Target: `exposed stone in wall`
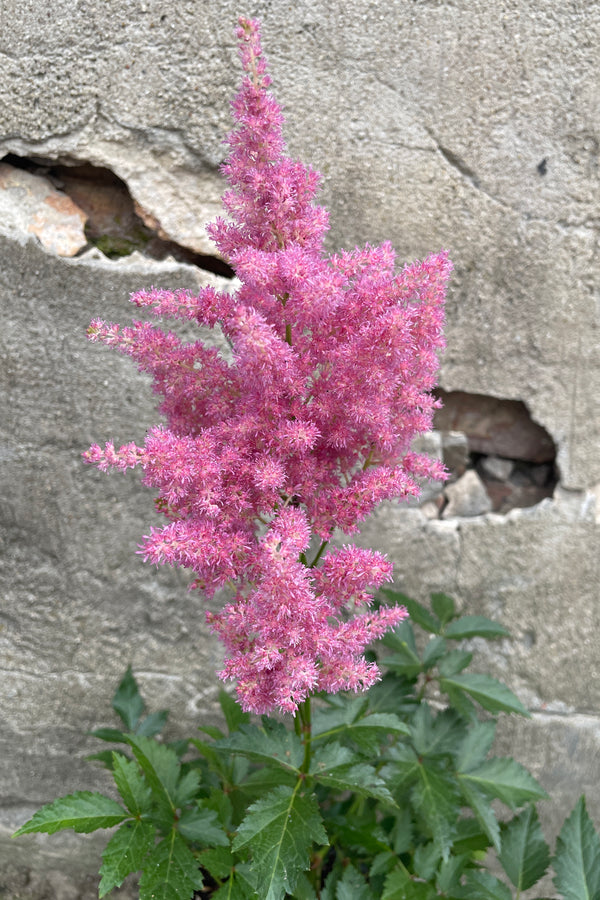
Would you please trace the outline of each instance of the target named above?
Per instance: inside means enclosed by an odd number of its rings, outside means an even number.
[[[108,168],[84,163],[65,164],[49,159],[31,159],[8,153],[0,164],[0,208],[15,227],[35,234],[44,246],[62,256],[75,256],[91,246],[96,247],[110,260],[137,252],[159,261],[170,257],[179,262],[186,263],[228,278],[234,276],[231,267],[216,255],[201,254],[172,240],[155,217],[140,206],[131,196],[126,184]],[[23,191],[27,191],[28,203],[23,203]]]

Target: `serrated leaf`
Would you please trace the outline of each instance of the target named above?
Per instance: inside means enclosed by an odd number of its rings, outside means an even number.
[[[429,640],[425,647],[423,654],[423,666],[425,670],[429,670],[445,655],[447,646],[444,638],[440,636],[435,636]]]
[[[306,875],[303,872],[299,874],[294,891],[293,900],[317,900],[317,895],[314,888]]]
[[[374,823],[370,816],[366,821],[353,817],[352,822],[344,815],[336,817],[332,817],[327,821],[332,823],[338,842],[348,847],[361,848],[373,855],[384,852],[389,852],[391,848],[387,836],[381,827]]]
[[[242,755],[252,760],[270,764],[276,763],[285,769],[298,773],[304,757],[304,747],[299,737],[294,733],[290,731],[281,723],[274,721],[264,721],[262,727],[245,724],[232,734],[215,745],[216,751],[229,750]]]
[[[445,772],[439,770],[423,762],[419,767],[419,777],[412,791],[412,798],[413,806],[428,828],[435,843],[444,859],[448,858],[456,828],[456,823],[460,814],[460,802],[455,780]]]
[[[190,900],[194,892],[203,886],[203,878],[196,859],[181,836],[173,830],[161,841],[156,846],[146,860],[139,884],[140,900]]]
[[[350,790],[360,795],[373,797],[393,806],[396,804],[383,779],[370,764],[355,761],[354,755],[350,750],[336,743],[331,743],[316,750],[311,763],[310,773],[317,781],[340,791]]]
[[[385,882],[384,889],[381,900],[433,900],[437,897],[437,893],[432,886],[421,882],[415,882],[406,870],[398,868],[388,875]]]
[[[458,673],[465,669],[471,662],[473,658],[473,654],[465,650],[454,649],[441,658],[438,664],[438,670],[441,677],[449,677]]]
[[[436,870],[441,859],[441,853],[438,845],[432,842],[426,844],[422,844],[417,847],[414,853],[413,860],[415,874],[424,880],[431,879]]]
[[[109,828],[119,824],[129,818],[129,814],[120,805],[110,798],[96,792],[80,791],[58,799],[44,806],[34,814],[32,818],[17,830],[13,836],[36,832],[52,834],[60,830],[71,828],[77,833],[89,833],[101,828]]]
[[[175,791],[181,768],[179,760],[174,751],[153,739],[135,735],[129,735],[128,741],[138,762],[146,776],[146,780],[152,791],[154,798],[163,814],[169,819],[176,808],[175,799]]]
[[[446,681],[443,689],[447,696],[450,707],[457,711],[468,723],[473,724],[478,721],[478,714],[474,703],[472,702],[464,691],[450,686]],[[440,689],[442,689],[442,682],[440,679]]]
[[[89,732],[90,735],[104,741],[114,743],[126,743],[127,741],[125,733],[118,729],[112,728],[100,728]]]
[[[406,745],[398,745],[389,753],[390,761],[384,768],[383,773],[386,782],[393,790],[399,792],[404,790],[414,782],[418,776],[419,768],[419,760],[413,748]]]
[[[225,879],[229,874],[234,864],[234,858],[228,846],[222,846],[203,850],[197,856],[202,867],[208,871],[212,877],[221,880]]]
[[[113,764],[113,751],[109,750],[104,750],[106,751],[101,751],[95,754],[91,754],[85,757],[86,761],[97,761],[101,763],[107,769],[112,772]]]
[[[587,812],[585,798],[581,796],[571,814],[566,820],[557,839],[556,854],[552,862],[555,872],[554,883],[566,900],[598,900],[600,896],[600,839]]]
[[[459,886],[460,879],[467,866],[472,860],[471,854],[466,854],[450,856],[448,860],[441,862],[437,876],[436,883],[437,891],[447,896],[452,896],[452,891]],[[456,853],[456,845],[454,845],[453,852]]]
[[[414,747],[419,756],[437,756],[452,753],[465,734],[465,724],[455,711],[450,709],[444,710],[433,717],[429,705],[423,702],[414,715],[411,729]]]
[[[278,767],[262,767],[251,772],[242,782],[237,785],[238,789],[243,792],[246,796],[252,797],[263,796],[270,791],[282,784],[293,788],[297,781],[297,774],[292,771],[286,771]]]
[[[454,675],[440,680],[440,690],[445,691],[449,687],[465,691],[485,709],[493,713],[504,712],[520,714],[526,717],[530,717],[529,713],[513,692],[505,685],[496,679],[488,675],[472,673],[463,673]]]
[[[461,777],[458,778],[462,794],[467,805],[471,808],[484,831],[498,854],[500,851],[501,845],[499,824],[487,796],[485,795],[473,785],[463,781]]]
[[[461,892],[461,896],[470,900],[512,900],[512,896],[509,888],[505,884],[489,873],[484,871],[475,871],[471,870],[466,873],[466,882]]]
[[[135,731],[136,734],[141,736],[152,737],[159,733],[164,727],[167,721],[169,714],[167,710],[161,710],[148,715],[145,719],[139,723]]]
[[[236,866],[227,882],[218,889],[215,893],[211,895],[211,900],[258,900],[258,896],[254,888],[251,874],[247,865],[243,864]]]
[[[448,624],[444,631],[444,636],[455,640],[464,639],[475,637],[482,637],[488,639],[492,639],[510,636],[510,632],[502,625],[487,618],[482,616],[463,616]]]
[[[257,875],[257,891],[262,900],[282,900],[286,891],[293,892],[297,875],[310,866],[310,850],[314,841],[320,844],[327,844],[327,835],[323,827],[316,798],[304,792],[300,781],[294,790],[283,785],[252,805],[240,826],[233,843],[234,852],[249,845],[253,856],[252,869]]]
[[[113,752],[112,757],[112,770],[116,786],[128,810],[135,816],[148,811],[151,805],[151,790],[141,775],[137,764],[119,753]]]
[[[519,892],[526,890],[535,884],[545,873],[550,861],[550,852],[543,836],[535,808],[531,805],[524,810],[501,828],[501,849],[499,860],[508,877]]]
[[[411,598],[405,597],[401,602],[406,608],[412,621],[417,623],[420,627],[429,632],[435,634],[440,634],[441,626],[439,619],[428,610],[421,604]],[[388,592],[384,589],[383,594]]]
[[[525,768],[510,757],[496,757],[484,762],[479,766],[459,775],[460,782],[472,785],[488,796],[499,799],[511,808],[533,801],[547,799],[548,795],[535,779]]]
[[[115,887],[119,887],[128,875],[141,869],[146,856],[154,845],[156,830],[151,822],[137,820],[122,824],[115,834],[110,839],[102,855],[103,863],[99,871],[102,877],[99,886],[99,898],[103,897]]]
[[[135,729],[145,709],[145,704],[141,696],[138,685],[133,675],[131,666],[129,666],[115,693],[112,702],[112,706],[115,711],[123,721],[127,730],[133,732]]]
[[[327,716],[329,709],[318,711],[322,714],[316,717],[313,733],[313,747],[319,740],[333,737],[340,738],[349,738],[353,741],[362,749],[371,753],[377,752],[379,745],[385,741],[388,735],[410,735],[410,727],[393,713],[372,713],[350,721],[344,721],[342,717],[342,711],[336,710],[334,716]]]
[[[236,699],[222,688],[219,692],[219,702],[225,718],[229,734],[237,730],[241,725],[250,723],[250,715],[243,711]]]
[[[200,774],[197,769],[192,769],[181,775],[177,783],[175,789],[173,798],[175,807],[180,808],[185,806],[193,800],[197,799],[200,786]]]
[[[392,631],[385,634],[381,640],[382,644],[394,651],[394,656],[383,658],[383,664],[408,678],[418,675],[422,667],[415,640],[414,632],[409,622],[403,622]]]
[[[177,830],[187,840],[209,846],[229,847],[229,838],[218,822],[218,816],[215,810],[198,807],[186,810],[182,814],[177,824]]]
[[[457,749],[455,760],[456,767],[459,772],[467,772],[481,765],[485,760],[490,751],[495,737],[496,725],[495,721],[487,721],[474,723],[469,729]]]
[[[446,594],[437,592],[430,594],[432,610],[439,619],[442,626],[445,626],[449,621],[455,617],[455,604],[453,599]]]
[[[374,896],[362,874],[351,864],[345,868],[342,878],[338,882],[336,888],[336,900],[375,900]]]

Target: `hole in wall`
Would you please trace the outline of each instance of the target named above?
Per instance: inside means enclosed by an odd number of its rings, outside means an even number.
[[[445,405],[434,414],[434,428],[441,433],[442,455],[451,476],[436,501],[439,516],[444,518],[453,515],[476,515],[491,511],[504,514],[515,508],[531,507],[552,495],[560,477],[556,461],[557,447],[548,431],[532,419],[524,402],[459,391],[447,392],[439,388],[435,394]]]
[[[160,224],[139,206],[132,197],[125,182],[109,169],[86,163],[68,165],[49,159],[33,157],[22,157],[7,153],[0,162],[46,179],[57,190],[71,199],[85,217],[84,233],[88,243],[80,252],[94,246],[110,259],[116,259],[138,251],[152,259],[163,260],[170,256],[179,262],[190,264],[223,277],[230,278],[234,276],[233,269],[223,260],[215,256],[201,254],[172,240],[160,230]]]

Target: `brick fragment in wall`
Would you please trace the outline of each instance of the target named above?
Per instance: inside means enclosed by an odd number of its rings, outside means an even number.
[[[442,518],[448,518],[452,516],[460,516],[467,517],[478,516],[491,511],[492,507],[492,502],[483,483],[475,471],[471,469],[466,472],[455,483],[448,485],[445,491],[448,502],[442,513]]]
[[[87,245],[87,239],[84,233],[85,214],[70,197],[58,190],[44,177],[27,172],[2,162],[0,166],[0,215],[4,231],[35,235],[46,249],[60,256],[73,257]]]

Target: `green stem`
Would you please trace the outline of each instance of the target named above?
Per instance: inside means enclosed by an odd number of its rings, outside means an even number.
[[[328,545],[329,541],[324,541],[321,545],[316,555],[309,568],[312,568],[316,566],[322,555]]]
[[[302,736],[304,744],[304,758],[301,767],[301,772],[306,775],[309,771],[311,759],[312,729],[311,702],[310,696],[299,706],[299,717],[301,721]]]

